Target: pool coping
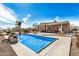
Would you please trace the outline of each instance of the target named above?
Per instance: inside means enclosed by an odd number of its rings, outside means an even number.
[[[29,48],[25,46],[19,42],[18,43],[11,45],[11,46],[17,55],[18,56],[40,56],[38,54],[33,51]]]

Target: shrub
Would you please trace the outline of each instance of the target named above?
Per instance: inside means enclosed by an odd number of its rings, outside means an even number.
[[[79,36],[77,36],[77,41],[79,41]]]
[[[79,42],[76,42],[76,45],[78,49],[79,47]]]
[[[25,33],[29,32],[25,29],[23,29],[23,32]]]
[[[39,32],[37,31],[33,31],[34,34],[37,34]]]

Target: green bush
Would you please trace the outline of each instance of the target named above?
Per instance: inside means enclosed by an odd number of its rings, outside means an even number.
[[[12,32],[10,30],[5,32],[7,36],[8,35],[12,33]]]
[[[39,32],[37,31],[33,31],[34,34],[37,34]]]

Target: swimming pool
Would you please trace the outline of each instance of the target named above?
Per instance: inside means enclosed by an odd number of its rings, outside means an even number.
[[[21,35],[17,35],[19,42],[31,49],[37,53],[38,53],[43,49],[53,42],[57,40],[54,38],[47,37],[35,35],[29,34],[19,34]]]

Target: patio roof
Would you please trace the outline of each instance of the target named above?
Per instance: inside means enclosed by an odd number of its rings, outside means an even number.
[[[52,22],[44,23],[40,23],[40,25],[57,25],[66,24],[70,24],[69,21],[64,21],[62,22]]]

